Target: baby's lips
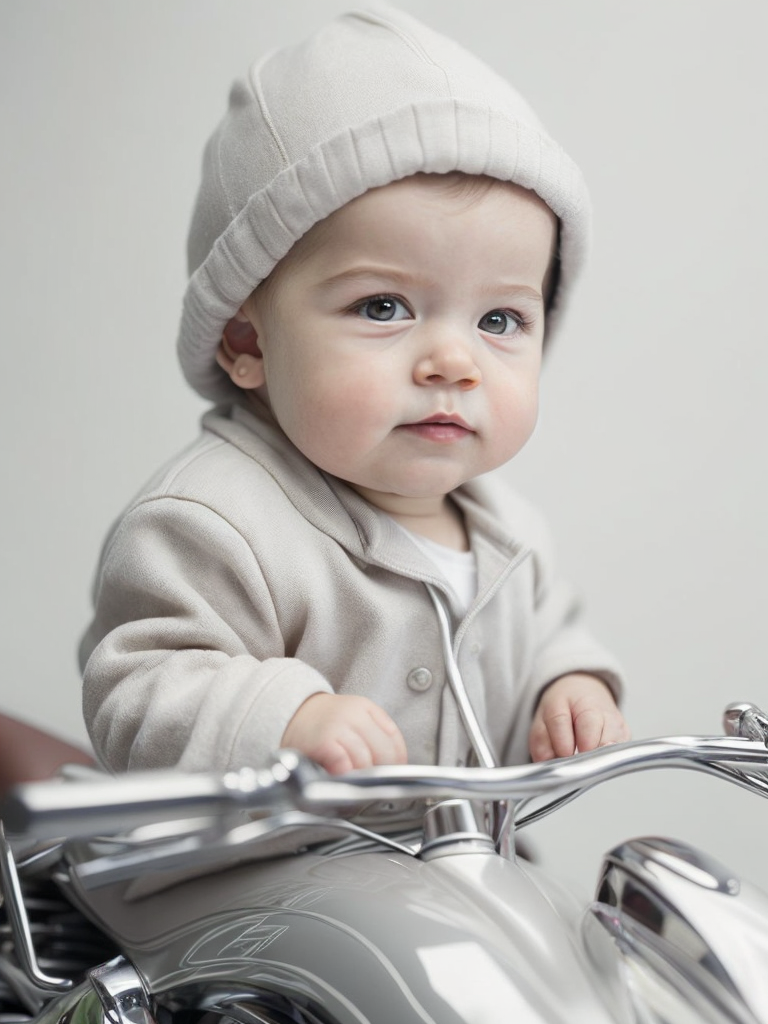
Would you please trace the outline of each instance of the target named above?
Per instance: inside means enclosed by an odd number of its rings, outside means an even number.
[[[436,413],[410,424],[404,424],[408,426],[419,426],[433,424],[450,425],[460,427],[467,431],[474,432],[472,427],[458,414]]]

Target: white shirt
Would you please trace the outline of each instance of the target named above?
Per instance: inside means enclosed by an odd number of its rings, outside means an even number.
[[[477,593],[477,566],[474,551],[459,551],[412,532],[400,526],[416,546],[435,564],[447,581],[458,598],[463,614],[468,610]]]

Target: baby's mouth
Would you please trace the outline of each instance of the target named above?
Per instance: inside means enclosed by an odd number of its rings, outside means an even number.
[[[413,423],[403,424],[401,428],[427,440],[444,443],[448,443],[463,439],[476,432],[461,417],[456,414],[437,413]]]

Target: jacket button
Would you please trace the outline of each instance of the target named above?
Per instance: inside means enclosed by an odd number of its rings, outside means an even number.
[[[432,684],[433,678],[431,671],[424,667],[419,667],[412,670],[407,677],[407,684],[409,688],[417,692],[422,692],[428,690]]]

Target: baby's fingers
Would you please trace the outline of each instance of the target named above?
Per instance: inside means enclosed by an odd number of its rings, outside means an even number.
[[[533,761],[541,761],[573,754],[575,747],[575,738],[570,709],[556,706],[550,707],[547,702],[543,702],[538,710],[529,736],[529,748]]]
[[[600,744],[601,746],[628,741],[631,737],[630,730],[622,714],[617,709],[614,713],[607,717],[604,725]]]
[[[612,708],[607,712],[602,708],[588,707],[574,714],[574,729],[577,749],[581,752],[589,751],[600,747],[627,740],[630,736],[626,723],[617,708]]]
[[[575,713],[573,720],[576,747],[581,752],[592,750],[608,741],[604,739],[605,717],[601,711],[591,706]]]
[[[371,702],[368,706],[368,713],[372,724],[364,730],[371,758],[371,763],[375,765],[398,764],[407,763],[407,751],[404,738],[399,728],[389,715],[377,705]]]
[[[311,696],[302,704],[289,722],[282,739],[282,745],[298,749],[332,774],[340,774],[355,768],[364,768],[376,764],[404,763],[407,759],[405,741],[398,727],[386,712],[363,696],[319,693]]]
[[[374,765],[406,763],[407,757],[405,742],[397,726],[386,715],[386,721],[378,720],[376,714],[369,715],[365,709],[358,719],[340,723],[330,736],[328,742],[316,751],[315,760],[331,774],[341,774],[353,769],[370,767]]]

